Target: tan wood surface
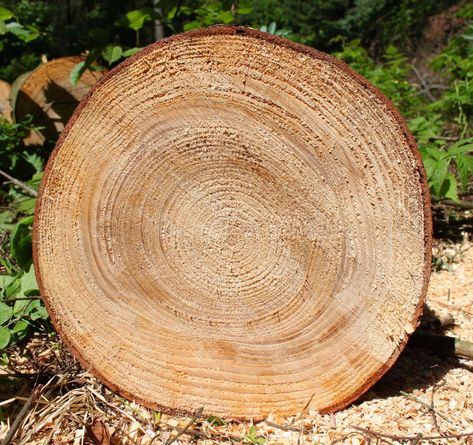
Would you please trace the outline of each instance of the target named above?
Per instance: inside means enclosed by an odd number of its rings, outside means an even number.
[[[4,116],[10,123],[12,120],[12,111],[11,107],[10,100],[11,85],[3,80],[0,80],[0,114]]]
[[[429,199],[424,172],[415,144],[404,123],[388,100],[344,64],[322,53],[258,31],[232,27],[217,27],[176,36],[150,46],[102,79],[72,117],[47,166],[40,193],[34,230],[34,259],[42,293],[57,329],[85,366],[120,394],[158,409],[189,412],[203,406],[205,414],[242,418],[261,418],[269,414],[288,415],[301,411],[310,400],[310,408],[326,413],[344,407],[369,388],[392,365],[416,325],[430,272],[431,234]]]

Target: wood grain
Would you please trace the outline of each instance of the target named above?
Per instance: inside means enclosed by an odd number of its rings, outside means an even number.
[[[63,133],[48,164],[40,192],[34,229],[34,261],[42,293],[56,327],[84,365],[120,394],[155,408],[188,413],[203,405],[204,413],[236,418],[261,418],[269,414],[288,415],[300,411],[312,397],[310,408],[324,412],[338,410],[357,398],[392,365],[417,323],[430,272],[431,231],[428,189],[417,148],[401,117],[385,97],[340,61],[317,51],[258,31],[236,27],[215,27],[172,37],[150,46],[109,73],[81,104]]]
[[[12,111],[11,107],[10,100],[11,85],[3,80],[0,80],[0,113],[7,121],[12,122]]]

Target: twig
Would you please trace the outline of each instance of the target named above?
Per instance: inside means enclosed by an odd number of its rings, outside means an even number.
[[[429,137],[429,140],[441,140],[455,142],[459,140],[459,137],[457,136],[445,136],[437,135],[435,136]]]
[[[436,203],[443,204],[447,205],[464,209],[473,209],[473,202],[457,201],[446,199],[432,197],[432,201],[435,201]]]
[[[303,429],[298,428],[291,425],[286,424],[282,425],[276,423],[269,420],[265,420],[265,423],[269,426],[285,431],[290,431],[297,432],[301,433],[306,431]]]
[[[37,197],[37,192],[33,189],[24,183],[11,176],[7,173],[2,170],[0,170],[0,175],[5,177],[7,179],[13,184],[24,190],[26,192],[33,197]]]
[[[29,412],[33,403],[38,399],[41,394],[44,385],[39,385],[35,388],[34,388],[31,394],[16,417],[10,429],[4,439],[1,445],[9,445],[14,437],[22,422]]]
[[[2,302],[20,301],[25,300],[29,301],[32,300],[37,300],[42,298],[39,296],[35,296],[37,297],[24,297],[14,298],[4,299],[0,300]]]
[[[400,391],[400,394],[422,405],[432,412],[435,412],[436,414],[447,422],[451,424],[453,423],[448,417],[441,413],[435,410],[433,406],[414,396],[403,391]]]
[[[440,355],[459,356],[467,358],[473,358],[473,342],[469,342],[461,339],[449,336],[431,334],[420,331],[416,331],[411,338],[410,342],[410,346],[418,347],[430,350]]]
[[[193,416],[187,424],[181,429],[178,432],[174,437],[167,440],[165,445],[170,445],[174,443],[179,437],[186,433],[189,429],[195,422],[202,413],[204,407],[200,407],[202,408],[197,409],[194,414]],[[150,443],[151,444],[152,442],[155,438],[153,438]]]
[[[458,439],[466,437],[473,437],[473,432],[456,434],[441,435],[435,436],[424,436],[420,435],[414,436],[406,436],[394,435],[383,433],[378,432],[368,429],[352,425],[350,427],[362,432],[367,435],[377,438],[385,438],[398,441],[409,441],[430,440],[453,439]]]
[[[414,72],[418,78],[422,85],[429,99],[433,102],[435,101],[435,99],[431,93],[429,86],[428,86],[423,78],[418,71],[415,66],[412,66],[412,68]]]
[[[196,437],[202,439],[207,439],[212,438],[208,435],[201,431],[189,428],[185,429],[183,428],[175,427],[175,428],[179,433],[188,435]]]
[[[437,417],[434,405],[435,383],[432,388],[431,397],[431,405],[432,409],[431,412],[434,425],[436,429],[440,435],[444,435],[439,426],[437,421]]]

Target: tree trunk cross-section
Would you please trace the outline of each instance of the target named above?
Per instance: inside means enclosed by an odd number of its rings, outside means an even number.
[[[13,100],[14,112],[16,121],[21,121],[28,115],[33,115],[33,125],[43,128],[34,132],[25,140],[25,144],[41,144],[47,139],[56,139],[62,130],[80,101],[103,74],[102,72],[86,70],[76,85],[72,85],[70,78],[71,72],[77,64],[84,60],[80,55],[55,59],[40,65],[33,71],[19,78]]]
[[[341,62],[318,51],[254,30],[235,27],[217,27],[178,35],[151,45],[110,72],[92,90],[69,121],[48,164],[40,192],[34,229],[34,260],[42,294],[57,329],[82,363],[114,390],[149,407],[185,413],[203,407],[204,413],[236,418],[262,418],[270,413],[285,415],[297,413],[311,400],[310,409],[329,412],[342,408],[365,392],[394,362],[417,324],[430,272],[431,230],[428,190],[423,167],[414,142],[398,112],[384,96]]]

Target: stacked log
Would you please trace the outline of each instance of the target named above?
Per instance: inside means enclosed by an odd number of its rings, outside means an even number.
[[[104,74],[100,71],[93,71],[87,70],[75,86],[70,82],[70,74],[74,67],[84,59],[78,56],[72,56],[55,59],[42,64],[32,71],[21,76],[14,84],[12,99],[15,121],[21,121],[28,115],[33,115],[33,125],[43,128],[34,132],[26,139],[25,144],[41,144],[48,139],[55,140],[63,129],[78,104],[91,88]]]

